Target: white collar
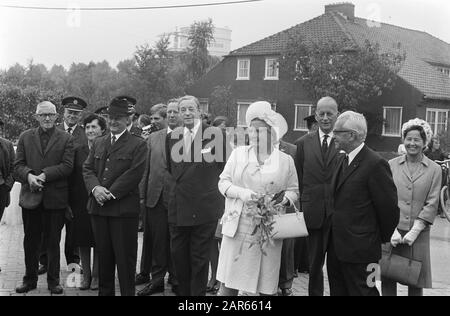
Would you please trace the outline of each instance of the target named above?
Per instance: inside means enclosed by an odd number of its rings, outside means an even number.
[[[168,126],[167,129],[167,134],[169,134],[174,131]]]
[[[128,126],[127,125],[127,129],[130,133],[133,126],[133,124],[132,124]],[[121,135],[122,135],[122,134],[121,133]]]
[[[198,120],[198,121],[194,126],[192,130],[191,130],[192,131],[192,135],[195,137],[200,127],[202,121],[200,120]],[[184,134],[186,134],[191,131],[187,128],[188,127],[184,127]]]
[[[350,165],[352,161],[353,161],[363,148],[365,145],[364,141],[362,144],[355,149],[350,153],[348,155],[349,165]]]
[[[117,135],[115,135],[111,133],[111,139],[114,135],[116,138],[116,143],[122,135],[128,130],[126,128],[123,132]]]
[[[321,140],[323,139],[325,135],[328,135],[329,137],[327,141],[332,141],[330,140],[334,137],[334,133],[332,132],[328,133],[330,134],[325,134],[319,127],[319,135]]]
[[[70,128],[66,123],[64,120],[64,129],[66,132],[68,128]],[[77,125],[76,123],[72,128],[71,126],[71,132],[72,132],[76,129]]]

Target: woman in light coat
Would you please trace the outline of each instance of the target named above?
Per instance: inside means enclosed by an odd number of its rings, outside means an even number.
[[[284,191],[284,197],[279,204],[285,206],[292,205],[298,198],[298,180],[293,158],[277,149],[277,144],[287,130],[287,124],[283,117],[271,110],[270,104],[266,102],[256,102],[249,107],[246,116],[246,122],[249,128],[250,146],[237,147],[232,153],[220,178],[219,189],[226,198],[225,211],[222,220],[222,229],[223,237],[219,259],[217,278],[222,284],[218,295],[229,296],[235,296],[240,291],[265,295],[274,295],[277,291],[281,258],[282,240],[274,240],[273,244],[268,244],[263,248],[264,254],[258,245],[249,246],[257,241],[259,233],[252,235],[255,225],[250,210],[260,196],[266,194],[274,194]]]
[[[434,162],[425,156],[423,152],[430,140],[432,134],[430,126],[422,120],[416,119],[405,123],[402,129],[403,138],[407,154],[389,161],[398,193],[398,200],[400,211],[400,219],[399,224],[391,239],[392,253],[418,261],[423,262],[417,286],[408,286],[408,296],[423,296],[423,288],[432,288],[432,281],[430,251],[430,227],[433,223],[437,214],[442,176],[441,168]],[[383,296],[397,296],[397,284],[393,281],[382,277],[382,288]]]

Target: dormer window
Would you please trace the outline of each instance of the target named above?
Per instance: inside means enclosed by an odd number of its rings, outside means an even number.
[[[450,68],[446,67],[438,67],[438,70],[445,75],[450,78]]]

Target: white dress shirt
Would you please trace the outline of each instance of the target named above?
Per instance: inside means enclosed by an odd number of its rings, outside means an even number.
[[[114,135],[115,134],[111,133],[111,140],[113,136],[114,136],[116,140],[115,139],[116,143],[122,135],[128,130],[126,128],[122,133]]]
[[[352,161],[353,161],[363,148],[365,145],[364,141],[362,144],[355,149],[350,153],[349,152],[348,157],[349,165],[350,165]]]
[[[329,136],[327,140],[328,146],[329,149],[331,144],[332,139],[334,136],[333,132],[328,133],[330,134],[325,134],[319,127],[319,129],[320,145],[322,146],[325,135],[328,135]]]
[[[69,127],[66,123],[65,121],[64,123],[64,129],[67,133],[68,131],[68,129],[71,128],[71,130],[70,134],[72,135],[74,131],[77,127],[77,124],[72,127]]]

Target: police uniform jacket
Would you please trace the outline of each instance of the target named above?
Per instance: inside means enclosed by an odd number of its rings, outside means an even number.
[[[98,138],[94,142],[88,157],[83,166],[83,175],[87,190],[90,195],[87,208],[90,214],[95,215],[117,217],[137,217],[140,209],[139,184],[144,173],[147,147],[144,140],[125,131],[112,147],[111,144],[111,134]],[[92,193],[93,189],[97,186],[103,186],[113,194],[116,199],[112,199],[108,201],[102,206],[97,203]]]

